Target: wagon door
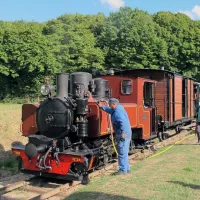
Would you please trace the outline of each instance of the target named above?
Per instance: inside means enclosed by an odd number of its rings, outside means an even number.
[[[190,112],[190,96],[191,92],[190,91],[190,87],[188,87],[188,79],[183,79],[182,82],[182,117],[184,118],[188,117],[188,109]],[[190,113],[189,114],[190,116]]]
[[[175,74],[174,81],[174,111],[173,115],[174,113],[173,119],[174,117],[174,122],[179,121],[182,119],[182,76],[176,75]]]

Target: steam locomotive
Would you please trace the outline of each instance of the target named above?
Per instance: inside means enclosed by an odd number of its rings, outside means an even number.
[[[115,139],[109,115],[100,109],[96,102],[100,100],[102,105],[108,105],[108,98],[113,97],[118,99],[128,113],[133,134],[130,146],[131,151],[145,146],[146,142],[153,138],[157,137],[161,140],[166,138],[166,129],[173,127],[178,127],[184,123],[191,122],[194,116],[193,107],[194,101],[193,97],[194,87],[194,80],[175,73],[163,70],[158,70],[136,69],[138,70],[124,71],[115,74],[112,70],[106,75],[93,78],[91,74],[86,72],[64,73],[58,73],[56,77],[57,83],[57,92],[56,97],[52,95],[54,87],[47,81],[41,88],[41,93],[47,98],[39,104],[24,104],[22,107],[22,118],[21,131],[24,136],[28,137],[28,142],[25,146],[21,145],[12,147],[12,154],[19,156],[19,167],[22,172],[25,173],[74,181],[77,180],[88,184],[88,172],[101,167],[113,160],[116,156],[113,146]],[[187,90],[183,87],[187,85]]]

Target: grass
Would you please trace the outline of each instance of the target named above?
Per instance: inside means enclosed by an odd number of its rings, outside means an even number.
[[[21,115],[21,105],[17,104],[0,104],[0,177],[9,175],[17,173],[17,164],[16,157],[11,156],[11,147],[13,143],[26,143],[27,139],[27,138],[23,137],[20,131]]]
[[[0,176],[11,175],[16,174],[18,171],[18,165],[17,158],[13,156],[11,156],[11,157],[4,160],[0,161]]]
[[[13,109],[17,110],[21,109],[22,105],[20,104],[8,104],[0,103],[0,109],[5,110],[13,110]]]
[[[20,133],[21,115],[21,105],[17,104],[0,104],[0,150],[3,151],[9,151],[13,142],[20,142],[22,143],[26,142],[26,138],[22,136],[21,131]],[[0,157],[1,159],[1,154]]]
[[[148,158],[137,163],[132,168],[132,173],[125,176],[113,176],[111,175],[93,179],[89,185],[81,188],[77,192],[66,198],[68,200],[87,200],[92,199],[101,200],[105,199],[114,200],[131,200],[135,199],[156,200],[200,200],[200,157],[199,155],[200,145],[193,145],[198,141],[194,136],[187,139],[186,144],[175,145],[174,147],[164,153],[152,158]]]

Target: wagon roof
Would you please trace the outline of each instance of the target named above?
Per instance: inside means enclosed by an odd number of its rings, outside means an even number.
[[[187,78],[194,80],[197,80],[191,77],[185,76],[184,75],[177,72],[175,72],[168,70],[156,69],[142,68],[144,69],[138,68],[133,68],[135,69],[131,69],[123,70],[115,72],[115,74],[120,74],[124,72],[140,71],[152,71],[159,72],[163,72],[171,74],[175,75],[173,74],[177,75]]]

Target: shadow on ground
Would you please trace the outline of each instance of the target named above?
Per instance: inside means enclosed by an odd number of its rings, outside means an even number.
[[[200,189],[200,185],[191,184],[187,184],[183,182],[179,181],[168,181],[171,183],[177,184],[183,186],[184,187],[188,187],[193,189],[198,190]]]
[[[109,194],[107,194],[99,192],[77,192],[79,193],[75,193],[65,198],[65,200],[93,200],[97,199],[100,200],[138,200],[140,199],[125,197],[126,196],[121,196]]]
[[[11,145],[9,150],[6,151],[4,147],[4,145],[0,144],[0,179],[5,177],[13,175],[18,173],[18,163],[17,156],[13,156],[11,150],[12,147],[17,145],[21,145],[23,144],[19,141],[14,141]]]
[[[0,144],[0,159],[4,159],[4,160],[11,157],[12,156],[11,149],[12,147],[20,145],[23,145],[23,143],[19,141],[16,141],[12,142],[12,143],[10,147],[10,150],[5,151],[4,145],[2,144]]]

